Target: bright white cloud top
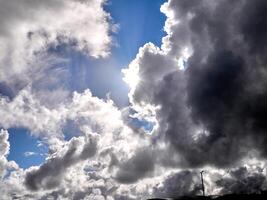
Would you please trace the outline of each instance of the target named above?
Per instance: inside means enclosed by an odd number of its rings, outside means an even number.
[[[39,1],[19,0],[12,0],[10,1],[1,1],[0,16],[0,35],[0,61],[1,69],[0,81],[6,82],[11,89],[16,91],[18,86],[20,88],[30,83],[35,79],[40,78],[42,71],[61,61],[60,59],[49,53],[49,48],[58,46],[63,44],[82,52],[90,56],[98,58],[107,56],[110,52],[111,38],[109,33],[113,29],[113,25],[109,23],[110,17],[103,9],[104,1],[100,0],[82,1],[78,1],[68,0],[64,1],[58,0]]]
[[[160,47],[150,42],[141,47],[136,56],[122,72],[123,79],[129,86],[129,105],[124,108],[118,108],[110,97],[104,99],[94,96],[89,88],[81,92],[67,90],[60,81],[62,77],[67,78],[65,71],[54,66],[70,64],[67,58],[59,54],[58,48],[69,49],[73,52],[85,55],[90,59],[104,59],[112,53],[111,48],[114,44],[111,36],[114,26],[111,14],[104,10],[105,1],[99,0],[7,0],[0,0],[0,128],[0,193],[3,199],[89,199],[102,200],[141,199],[155,196],[162,197],[166,196],[195,195],[200,193],[199,171],[205,169],[206,194],[222,194],[236,192],[252,193],[267,187],[265,158],[267,154],[265,144],[267,140],[265,123],[267,106],[263,103],[266,98],[266,48],[260,45],[255,46],[255,35],[249,31],[251,27],[257,29],[251,22],[257,18],[257,8],[263,4],[267,9],[266,3],[258,0],[254,4],[247,0],[241,0],[234,3],[227,0],[212,2],[205,0],[170,0],[161,6],[161,10],[167,17],[164,28],[166,34]],[[10,149],[8,128],[21,127],[28,129],[31,135],[41,140],[49,149],[46,159],[41,165],[23,169],[14,162],[7,159]],[[248,10],[250,15],[241,17],[237,22],[235,16]],[[144,130],[142,123],[154,124],[152,130]],[[228,16],[223,15],[228,6],[234,6]],[[27,152],[23,155],[29,159],[36,152]],[[58,86],[52,90],[47,89],[52,83]],[[53,72],[53,76],[45,77],[48,70]],[[266,41],[266,36],[260,35],[261,39]],[[250,80],[251,85],[246,84],[244,80]],[[137,120],[137,126],[132,124],[133,120]],[[71,138],[66,137],[66,128]],[[255,68],[250,72],[252,63]],[[255,105],[256,100],[262,103]]]

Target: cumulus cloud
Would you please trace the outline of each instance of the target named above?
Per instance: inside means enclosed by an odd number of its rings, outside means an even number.
[[[169,167],[174,166],[196,168],[204,167],[209,165],[224,169],[242,164],[241,160],[256,149],[259,153],[258,160],[266,157],[266,149],[264,144],[266,140],[266,127],[264,122],[266,117],[265,93],[266,87],[266,50],[260,41],[264,41],[265,24],[264,11],[267,4],[261,0],[252,2],[244,0],[233,2],[227,0],[212,2],[203,0],[199,1],[190,1],[182,0],[178,1],[170,0],[161,7],[161,11],[166,14],[167,18],[165,25],[167,36],[162,39],[162,46],[158,47],[150,43],[145,44],[139,51],[136,57],[130,64],[128,68],[123,70],[124,79],[131,89],[129,95],[131,106],[136,112],[134,117],[154,122],[156,125],[151,132],[151,141],[155,149],[161,149],[154,164]],[[240,186],[243,191],[255,192],[257,188],[263,188],[265,174],[251,174],[247,172]],[[232,173],[230,180],[217,181],[226,189],[220,193],[240,192],[238,180]],[[208,179],[215,181],[213,173]],[[172,157],[160,157],[165,154]],[[255,185],[251,184],[252,179]]]
[[[48,156],[44,164],[24,170],[19,172],[21,179],[15,178],[16,181],[25,184],[25,191],[30,190],[35,191],[32,198],[40,197],[45,194],[49,196],[67,196],[66,198],[74,198],[76,195],[84,197],[93,195],[92,188],[95,188],[97,183],[101,181],[101,195],[107,198],[117,189],[117,182],[114,178],[119,170],[125,169],[123,167],[134,154],[134,149],[143,147],[148,142],[148,138],[141,134],[135,134],[132,129],[125,124],[122,113],[113,103],[110,99],[105,100],[92,96],[90,89],[80,93],[74,92],[73,97],[64,102],[56,109],[49,108],[39,102],[29,89],[23,90],[12,100],[6,98],[2,98],[4,104],[0,109],[4,117],[1,125],[8,128],[15,126],[24,127],[30,130],[32,134],[44,140],[49,146]],[[76,136],[68,141],[64,141],[64,135],[69,123],[79,132]],[[132,179],[135,173],[140,173],[140,178],[147,173],[142,171],[146,168],[137,166],[143,161],[139,159],[133,159],[133,163],[137,163],[136,168],[132,168]],[[151,158],[151,156],[148,152],[146,159]],[[120,176],[128,178],[128,174]],[[5,182],[12,181],[8,177]],[[149,165],[147,171],[151,171]],[[82,181],[84,185],[78,184]],[[12,112],[16,109],[16,113]],[[132,165],[129,162],[128,166]],[[29,194],[26,191],[25,195]]]
[[[173,173],[167,176],[162,183],[158,183],[153,189],[153,194],[155,197],[164,198],[169,197],[173,198],[186,195],[188,196],[192,196],[200,194],[201,190],[200,179],[199,175],[196,171],[192,171],[186,170],[185,171],[181,171],[176,173]]]
[[[0,132],[0,176],[1,178],[3,174],[4,174],[6,166],[7,161],[6,157],[9,152],[10,144],[9,146],[8,137],[8,132],[5,130],[1,129]]]
[[[106,101],[93,96],[89,89],[81,93],[74,92],[71,98],[66,99],[65,102],[61,102],[56,108],[51,108],[41,103],[37,96],[32,91],[31,87],[27,87],[19,92],[19,93],[15,98],[11,100],[8,98],[0,97],[0,112],[3,117],[0,122],[1,127],[9,128],[14,127],[24,127],[30,130],[33,134],[40,135],[62,137],[64,126],[67,123],[72,123],[79,129],[85,129],[89,126],[92,131],[96,131],[119,128],[122,124],[122,121],[120,121],[121,113],[113,104],[111,100]],[[111,118],[114,118],[113,122],[110,121]]]
[[[2,179],[6,174],[6,172],[9,170],[18,169],[18,165],[13,161],[8,161],[7,159],[8,153],[9,155],[10,145],[8,139],[9,138],[9,134],[7,130],[1,129],[0,132],[0,183]]]
[[[153,171],[154,165],[154,156],[152,152],[147,150],[139,150],[134,156],[125,162],[121,164],[118,171],[116,175],[116,178],[119,182],[124,183],[131,183],[135,182],[141,178],[143,178]]]
[[[100,0],[80,1],[72,0],[62,1],[58,0],[54,1],[49,0],[45,1],[41,0],[37,1],[25,0],[21,1],[17,0],[6,1],[2,0],[0,3],[1,7],[0,12],[0,48],[0,68],[1,72],[0,79],[0,93],[12,97],[19,90],[29,83],[37,79],[40,79],[45,72],[45,69],[53,67],[57,64],[65,61],[52,52],[58,47],[64,45],[72,48],[85,54],[95,58],[109,56],[111,41],[110,33],[114,27],[110,22],[110,15],[104,11],[103,7],[104,1]]]
[[[80,160],[84,160],[91,157],[95,155],[97,149],[97,145],[95,141],[89,141],[84,145],[84,141],[74,138],[66,144],[66,149],[64,153],[58,152],[59,155],[52,155],[53,157],[47,159],[47,161],[37,169],[33,169],[26,172],[25,183],[28,188],[32,190],[45,189],[49,189],[53,188],[57,186],[62,182],[61,177],[68,168],[72,165],[77,164]],[[82,146],[80,153],[78,148]]]
[[[265,30],[261,23],[253,23],[264,19],[264,15],[260,14],[265,5],[263,1],[250,2],[246,1],[231,2],[227,1],[210,2],[206,1],[182,1],[170,1],[164,4],[161,9],[168,17],[164,28],[168,34],[163,40],[161,48],[156,47],[152,44],[147,44],[139,50],[138,54],[129,66],[129,69],[124,70],[126,83],[131,79],[133,72],[137,80],[136,84],[131,83],[130,99],[134,108],[142,116],[147,117],[138,108],[150,105],[154,106],[155,113],[153,114],[157,121],[158,127],[154,134],[156,139],[163,138],[169,145],[170,150],[179,154],[181,165],[196,167],[211,164],[221,167],[232,165],[244,156],[245,149],[257,148],[264,156],[266,154],[264,145],[266,128],[264,124],[265,114],[265,69],[266,62],[265,51],[258,51],[261,45],[252,39],[261,37]],[[179,66],[179,59],[185,60],[187,68],[181,70]],[[254,46],[258,44],[258,49]],[[228,15],[224,16],[226,11]],[[184,55],[186,50],[188,54]],[[152,116],[151,112],[147,114]]]
[[[101,195],[107,198],[118,188],[117,183],[113,178],[121,162],[126,162],[133,154],[135,149],[144,145],[148,140],[144,138],[141,141],[141,135],[135,135],[133,131],[125,124],[122,113],[114,104],[110,99],[104,100],[93,96],[89,89],[81,93],[74,92],[72,98],[68,98],[56,108],[50,108],[42,104],[29,87],[20,92],[16,97],[12,99],[1,97],[1,103],[0,112],[3,117],[1,121],[1,126],[8,128],[14,127],[22,127],[26,128],[35,136],[48,146],[49,150],[47,159],[42,165],[23,170],[19,169],[10,173],[1,184],[6,185],[14,185],[14,187],[7,188],[3,186],[3,193],[9,197],[15,193],[16,198],[24,198],[33,199],[44,198],[52,196],[79,199],[87,196],[94,195],[92,189],[97,187],[100,182]],[[69,141],[65,141],[64,135],[69,133],[69,123],[73,129],[77,138],[73,138]],[[79,183],[84,181],[84,186]],[[34,193],[28,192],[29,191],[34,191]]]
[[[264,189],[266,189],[266,174],[264,173],[264,169],[258,167],[255,169],[249,169],[245,166],[234,169],[230,171],[228,176],[223,178],[216,181],[216,185],[220,188],[222,188],[222,189],[221,193],[226,194],[233,194],[231,193],[239,194],[258,193],[262,191]]]

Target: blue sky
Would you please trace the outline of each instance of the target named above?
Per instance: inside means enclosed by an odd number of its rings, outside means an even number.
[[[27,129],[19,128],[12,128],[8,130],[10,134],[9,136],[10,148],[10,153],[8,159],[16,161],[22,168],[27,168],[30,166],[34,165],[38,165],[43,162],[46,156],[43,154],[47,153],[47,150],[45,146],[38,146],[39,142],[39,140],[35,137],[31,136],[29,131]],[[35,152],[39,155],[25,156],[25,152]]]
[[[114,23],[119,25],[119,28],[117,32],[112,34],[115,44],[112,48],[111,56],[107,58],[94,60],[87,57],[79,53],[71,51],[63,51],[64,54],[70,61],[69,69],[71,73],[70,79],[67,80],[67,87],[72,91],[78,91],[80,92],[89,87],[93,94],[101,98],[105,97],[107,93],[111,92],[111,97],[120,108],[128,104],[128,86],[122,81],[121,69],[126,67],[135,56],[139,48],[148,42],[152,42],[160,47],[162,37],[165,35],[163,28],[166,19],[165,15],[160,12],[160,6],[166,1],[162,0],[115,0],[113,1],[109,1],[105,7],[106,11],[110,13]],[[45,159],[44,153],[48,150],[44,147],[38,147],[38,138],[31,136],[30,132],[26,129],[17,127],[15,128],[8,129],[10,134],[9,139],[11,147],[8,159],[16,161],[22,168],[27,168],[31,166],[41,164]],[[23,154],[26,152],[35,152],[39,154],[27,157]],[[150,125],[140,122],[140,124],[146,128],[151,129]],[[139,124],[139,121],[134,121],[133,124]],[[107,78],[103,78],[104,73]],[[67,133],[65,137],[70,137]]]

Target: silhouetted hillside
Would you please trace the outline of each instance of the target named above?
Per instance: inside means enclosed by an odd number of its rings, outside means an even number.
[[[195,196],[191,197],[185,196],[177,198],[153,198],[148,200],[266,200],[267,198],[267,191],[264,191],[260,194],[231,194],[220,196],[206,196],[208,197],[200,196]]]

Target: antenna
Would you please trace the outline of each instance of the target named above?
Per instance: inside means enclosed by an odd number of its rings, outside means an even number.
[[[200,172],[201,176],[202,188],[203,196],[205,196],[205,191],[203,177],[203,173],[206,171],[203,170]]]

